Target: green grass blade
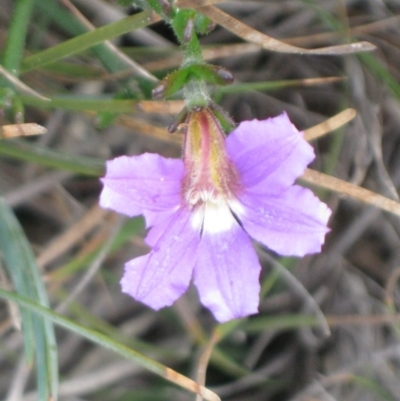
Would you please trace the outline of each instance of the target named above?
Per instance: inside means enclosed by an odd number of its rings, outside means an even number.
[[[52,0],[40,0],[35,3],[35,10],[42,14],[46,15],[59,29],[72,36],[76,36],[84,33],[87,31],[81,22],[70,12],[66,8],[61,6],[60,2],[56,2]]]
[[[218,88],[215,92],[215,96],[219,96],[223,94],[238,93],[247,93],[250,91],[270,91],[294,87],[300,87],[307,84],[307,79],[293,79],[291,80],[263,81],[232,84],[228,86]],[[335,79],[329,78],[326,80],[328,84],[329,83],[335,80],[339,81],[343,78],[339,77],[332,77]],[[321,85],[325,82],[317,78],[315,84]]]
[[[318,318],[313,315],[294,315],[286,314],[288,315],[276,316],[258,316],[248,321],[244,321],[240,328],[249,333],[253,334],[258,333],[268,330],[285,330],[296,329],[302,327],[317,327],[320,323]]]
[[[43,147],[37,145],[23,140],[8,140],[6,141],[0,141],[0,155],[8,156],[19,160],[32,162],[44,166],[66,170],[84,175],[95,176],[99,176],[104,175],[105,167],[105,163],[103,160],[82,156],[69,154],[60,152]]]
[[[378,380],[373,379],[359,375],[354,375],[352,378],[352,382],[359,385],[369,394],[373,393],[377,395],[378,399],[382,400],[391,401],[395,401],[395,398],[391,396],[390,392],[379,383]]]
[[[377,57],[372,54],[368,55],[364,54],[365,55],[358,55],[358,57],[377,78],[388,86],[388,87],[393,93],[397,98],[400,101],[400,84],[394,77],[388,69],[381,63]]]
[[[0,297],[17,303],[21,306],[30,310],[66,329],[76,333],[87,339],[124,357],[138,364],[144,368],[192,392],[199,393],[208,400],[212,400],[219,401],[219,397],[214,393],[204,387],[199,385],[188,378],[152,359],[116,341],[105,335],[81,325],[61,315],[26,298],[0,288]]]
[[[31,96],[19,96],[24,104],[42,108],[48,108],[53,109],[53,108],[69,110],[87,111],[125,113],[133,114],[136,110],[136,106],[138,102],[133,100],[129,100],[106,98],[87,98],[71,96],[59,96],[50,98],[50,101],[41,100]]]
[[[20,269],[16,268],[14,270],[13,266],[19,266],[20,256],[21,256],[19,251],[15,245],[16,242],[14,238],[18,236],[18,232],[10,232],[9,213],[8,209],[5,206],[3,200],[0,200],[0,249],[8,271],[14,286],[17,292],[23,294],[29,294],[29,289],[25,279]],[[21,310],[22,326],[22,331],[24,342],[25,357],[28,365],[32,365],[34,360],[34,352],[35,350],[34,337],[33,318],[31,312],[27,310]]]
[[[49,305],[46,291],[32,251],[23,231],[12,211],[0,197],[0,248],[3,254],[6,266],[18,293],[26,295],[32,300],[45,306]],[[38,395],[40,400],[57,400],[58,384],[58,369],[57,348],[54,331],[53,322],[33,314],[26,315],[26,310],[22,317],[28,317],[27,322],[23,321],[24,339],[25,344],[28,348],[28,352],[32,352],[32,347],[35,351],[36,357]],[[25,327],[29,331],[25,336]]]
[[[46,15],[59,27],[69,34],[74,36],[81,35],[88,32],[88,28],[71,13],[52,0],[42,0],[36,5],[40,12]],[[124,59],[103,44],[99,44],[92,47],[92,50],[104,66],[109,72],[117,72],[126,69],[130,67]]]
[[[155,21],[151,11],[144,11],[111,24],[106,25],[66,41],[60,44],[30,56],[24,59],[22,64],[24,72],[39,68],[45,65],[72,55],[76,54],[94,46],[104,41],[124,34],[136,29],[142,28]]]
[[[3,67],[14,75],[18,75],[22,59],[25,46],[26,31],[30,20],[33,4],[33,0],[16,0],[12,18],[8,31],[2,62]]]

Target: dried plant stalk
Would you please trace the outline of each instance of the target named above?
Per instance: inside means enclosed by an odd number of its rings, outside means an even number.
[[[199,7],[199,11],[207,16],[216,23],[245,40],[260,45],[263,49],[279,52],[301,54],[337,55],[347,54],[374,50],[376,47],[372,44],[368,42],[358,42],[350,44],[346,44],[326,47],[315,49],[306,49],[293,46],[275,39],[252,28],[214,6]]]
[[[44,101],[49,101],[51,100],[47,98],[31,88],[20,80],[15,76],[8,71],[2,66],[0,64],[0,75],[1,75],[9,82],[20,92],[37,98]]]
[[[184,102],[180,100],[172,101],[153,101],[141,101],[137,103],[137,109],[146,113],[177,114],[181,111],[184,106]]]
[[[220,340],[220,336],[218,331],[214,330],[209,341],[203,351],[199,360],[197,371],[197,375],[196,380],[198,384],[204,386],[206,381],[206,373],[208,364],[214,347],[216,343]],[[202,401],[202,397],[199,393],[196,397],[196,401]]]
[[[356,115],[356,111],[351,108],[347,108],[349,109],[344,110],[333,117],[319,124],[304,131],[304,137],[307,141],[311,141],[315,139],[333,131],[339,128],[347,123],[353,119]]]
[[[23,124],[18,124],[4,125],[0,127],[0,138],[5,139],[23,136],[28,136],[44,134],[47,132],[47,129],[44,127],[35,123],[21,123]]]
[[[44,267],[60,256],[82,240],[92,229],[102,222],[105,216],[110,212],[101,208],[97,205],[95,205],[78,221],[54,240],[52,244],[47,247],[37,258],[37,263],[40,267]]]
[[[390,199],[371,191],[339,179],[311,169],[307,169],[303,176],[302,175],[301,180],[314,185],[331,190],[342,195],[348,196],[367,204],[372,205],[393,214],[400,216],[400,203]]]
[[[180,386],[189,390],[197,394],[203,398],[209,401],[221,401],[220,397],[215,393],[203,386],[193,381],[187,377],[169,368],[166,367],[164,377]]]

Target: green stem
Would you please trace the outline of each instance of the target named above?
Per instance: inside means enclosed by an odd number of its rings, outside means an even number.
[[[179,9],[175,14],[171,21],[171,26],[180,43],[183,50],[183,67],[189,67],[188,79],[184,87],[184,97],[187,109],[190,110],[197,106],[203,107],[208,105],[210,101],[210,97],[207,86],[204,80],[192,75],[190,70],[190,66],[204,63],[201,45],[198,38],[195,27],[195,20],[197,12],[191,9]]]
[[[2,62],[4,68],[11,72],[13,75],[18,76],[25,46],[25,41],[27,29],[30,19],[34,0],[16,0],[13,15],[9,29]]]

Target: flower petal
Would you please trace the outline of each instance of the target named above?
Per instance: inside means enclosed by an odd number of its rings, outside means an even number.
[[[192,229],[190,221],[190,212],[181,209],[174,213],[161,224],[154,227],[150,232],[154,230],[158,232],[153,237],[154,243],[152,251],[148,254],[134,259],[125,264],[125,273],[121,281],[122,291],[130,295],[137,300],[157,310],[170,305],[187,290],[190,282],[195,261],[194,257],[200,241],[200,233]]]
[[[261,268],[256,254],[249,238],[232,216],[233,224],[231,230],[216,233],[204,231],[197,255],[197,260],[194,271],[194,283],[198,289],[201,303],[211,310],[218,321],[224,322],[234,318],[239,318],[258,312],[260,286],[259,277]]]
[[[183,175],[183,161],[176,159],[168,159],[155,154],[146,153],[139,156],[129,157],[125,156],[119,157],[107,162],[107,173],[102,180],[104,187],[100,196],[100,206],[109,208],[129,216],[144,215],[148,226],[153,225],[164,213],[177,208],[181,201],[181,182]]]
[[[293,185],[277,196],[263,196],[245,192],[239,198],[240,203],[232,203],[231,207],[240,220],[247,233],[256,240],[261,242],[269,248],[282,255],[302,256],[306,254],[319,252],[324,241],[325,235],[329,230],[326,225],[332,211],[308,189]]]
[[[315,158],[313,148],[304,140],[302,135],[290,121],[285,113],[279,116],[262,121],[256,120],[242,122],[227,138],[226,143],[228,155],[236,167],[241,177],[242,186],[254,192],[268,194],[276,194],[294,183],[295,179],[303,173],[306,167]]]

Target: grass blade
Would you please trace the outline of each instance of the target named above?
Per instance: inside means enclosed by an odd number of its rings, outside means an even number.
[[[78,36],[53,47],[37,53],[28,57],[23,60],[23,72],[30,71],[72,55],[76,54],[94,46],[104,41],[124,34],[136,29],[142,28],[151,23],[155,22],[159,19],[156,15],[149,11],[145,11],[115,22]]]
[[[6,266],[18,293],[26,295],[34,301],[44,306],[48,306],[47,294],[32,251],[21,227],[10,208],[0,198],[0,248],[3,254]],[[30,363],[34,349],[36,356],[37,378],[37,387],[40,400],[56,400],[58,389],[58,368],[57,349],[53,325],[51,321],[23,310],[23,320],[24,342],[28,352],[28,359]]]
[[[26,298],[11,292],[0,289],[0,297],[12,301],[16,302],[21,306],[42,316],[61,326],[78,334],[95,343],[113,351],[122,356],[137,363],[146,369],[158,375],[159,375],[183,388],[200,395],[207,400],[212,401],[220,401],[218,395],[188,378],[171,369],[112,339],[105,335],[78,324],[69,319],[62,316]]]
[[[5,45],[2,63],[4,68],[12,73],[12,74],[17,76],[19,71],[24,50],[26,33],[33,5],[33,0],[16,0],[11,24],[8,30],[7,40]]]
[[[104,160],[82,156],[67,154],[39,146],[35,144],[20,140],[9,140],[7,141],[0,141],[0,154],[21,160],[36,163],[40,165],[50,167],[66,170],[85,175],[96,176],[100,176],[104,174]]]

